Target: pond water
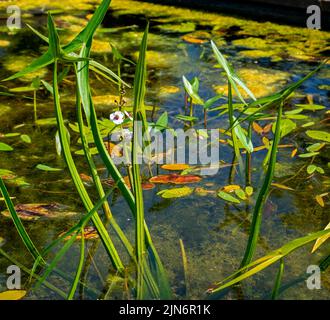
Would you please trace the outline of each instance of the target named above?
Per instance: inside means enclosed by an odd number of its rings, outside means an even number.
[[[93,58],[116,70],[109,43],[115,46],[127,58],[135,61],[147,18],[150,22],[150,33],[148,47],[148,75],[147,106],[157,107],[152,115],[155,121],[164,111],[168,112],[170,125],[174,128],[184,128],[184,123],[175,117],[184,113],[184,92],[182,80],[184,74],[189,80],[196,76],[200,79],[200,95],[206,99],[226,90],[225,77],[217,66],[210,45],[211,38],[227,57],[255,95],[261,97],[275,92],[313,70],[329,53],[330,33],[264,22],[249,21],[236,17],[125,0],[113,2],[101,29],[97,33],[93,47]],[[262,162],[268,150],[261,150],[253,154],[252,184],[255,190],[249,203],[231,204],[217,197],[215,193],[195,192],[187,197],[179,199],[164,199],[156,193],[170,186],[161,185],[152,190],[144,191],[145,214],[152,236],[169,276],[175,299],[205,298],[207,289],[215,282],[222,280],[238,268],[245,250],[254,203],[263,180]],[[84,212],[82,204],[74,188],[64,162],[56,153],[55,144],[56,125],[52,119],[54,115],[53,101],[46,89],[37,92],[37,113],[39,121],[34,125],[33,93],[27,92],[0,96],[0,141],[15,148],[10,152],[0,152],[0,169],[11,170],[16,179],[6,179],[7,186],[15,204],[38,203],[56,203],[77,214],[23,222],[32,238],[40,248],[44,247],[75,223]],[[324,208],[316,201],[314,196],[329,192],[329,145],[325,146],[313,162],[325,170],[324,174],[307,175],[305,166],[312,160],[291,156],[294,149],[303,154],[309,145],[316,142],[307,136],[302,125],[312,121],[316,124],[307,129],[328,131],[329,125],[329,108],[330,68],[326,66],[302,86],[289,101],[285,110],[295,109],[296,104],[313,103],[327,108],[317,111],[304,111],[302,119],[292,119],[297,125],[296,129],[282,139],[281,144],[289,146],[280,148],[274,182],[286,185],[291,191],[273,187],[265,209],[257,255],[261,256],[294,239],[323,229],[329,221],[329,196],[324,197]],[[286,299],[328,299],[330,291],[330,275],[328,271],[322,274],[322,290],[309,290],[304,280],[308,266],[319,263],[330,251],[329,241],[311,255],[311,244],[286,257],[283,283],[286,287],[279,298]],[[27,28],[11,33],[4,27],[5,20],[1,20],[0,37],[0,79],[4,78],[20,70],[45,49],[44,44]],[[89,240],[90,263],[84,270],[84,278],[93,290],[78,289],[77,298],[90,299],[103,296],[112,272],[108,258],[98,241]],[[58,9],[54,14],[63,44],[68,41],[88,22],[91,5],[84,1],[65,1],[72,11],[55,2],[52,6]],[[231,290],[223,299],[269,299],[277,270],[276,265],[272,267],[243,282],[240,288]],[[93,74],[91,84],[98,116],[108,118],[118,98],[116,85]],[[31,267],[31,259],[9,219],[0,215],[0,237],[4,239],[2,249],[22,264]],[[216,176],[206,176],[192,187],[214,191],[233,183],[243,185],[239,178],[230,182],[230,167],[224,165]],[[116,193],[110,200],[112,211],[118,222],[129,236],[134,237],[130,211],[120,194]],[[73,124],[75,117],[73,76],[69,75],[61,85],[61,96],[67,122]],[[22,8],[29,10],[23,19],[46,35],[46,16],[40,13],[38,3],[32,5],[22,2]],[[6,92],[10,88],[29,86],[36,74],[51,83],[51,71],[46,69],[13,82],[2,82],[0,91]],[[79,256],[79,243],[62,260],[59,267],[69,273],[75,271]],[[229,118],[218,109],[209,113],[208,127],[227,129]],[[27,295],[27,299],[57,299],[61,296],[41,286]],[[189,290],[185,290],[184,275],[179,240],[183,241],[187,253]],[[0,292],[5,290],[8,260],[0,256]],[[232,162],[232,150],[227,144],[220,144],[220,158],[225,165]],[[122,65],[122,78],[129,83],[133,83],[134,69],[130,63]],[[76,133],[70,129],[72,152],[80,151]],[[84,164],[83,157],[75,154],[80,172],[88,175],[88,168]],[[51,275],[49,281],[67,290],[67,284],[56,275]],[[39,163],[64,170],[53,172],[40,171],[36,168]],[[202,129],[203,110],[197,106],[194,115],[202,120],[194,126]],[[19,136],[4,136],[9,133],[27,134],[31,139],[31,143],[25,143]],[[254,147],[263,145],[262,136],[253,132]],[[101,176],[106,179],[108,174],[95,156]],[[132,90],[125,92],[126,105],[131,104]],[[126,298],[119,290],[109,298]],[[159,167],[153,167],[154,173],[169,173]],[[6,210],[4,202],[0,200],[0,210]],[[28,276],[24,274],[23,283],[28,286]],[[96,198],[93,187],[88,187],[92,195]],[[226,98],[218,102],[219,106],[226,103]],[[259,123],[264,126],[274,119]]]

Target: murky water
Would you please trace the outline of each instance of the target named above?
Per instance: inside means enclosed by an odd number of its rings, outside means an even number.
[[[168,112],[171,126],[178,128],[184,124],[174,116],[184,113],[184,97],[182,74],[191,79],[194,75],[199,77],[202,97],[207,98],[225,90],[225,78],[217,67],[208,40],[213,39],[258,98],[272,93],[311,71],[329,52],[330,33],[266,23],[260,23],[222,15],[120,0],[114,1],[102,27],[97,34],[93,50],[95,58],[115,70],[109,42],[120,50],[125,57],[135,60],[147,18],[151,24],[148,52],[148,82],[147,105],[159,107],[154,115],[155,120],[164,111]],[[231,205],[212,194],[202,195],[195,193],[183,199],[162,199],[157,193],[163,186],[144,192],[146,217],[152,236],[169,275],[175,298],[204,298],[206,289],[214,282],[222,280],[238,268],[245,249],[249,230],[249,222],[257,192],[262,182],[263,173],[260,167],[267,150],[255,152],[253,159],[253,184],[255,192],[250,204]],[[84,211],[61,157],[56,155],[55,144],[56,127],[52,121],[34,125],[32,92],[26,92],[10,97],[0,96],[0,134],[14,133],[28,134],[32,141],[29,145],[18,137],[0,137],[0,141],[12,145],[14,152],[0,152],[0,169],[9,169],[20,178],[18,185],[7,184],[15,203],[58,203],[80,213],[76,216],[26,222],[25,226],[40,248],[44,247],[75,223]],[[295,191],[273,188],[264,213],[258,257],[293,239],[323,229],[329,221],[329,197],[324,198],[325,208],[315,202],[315,196],[329,191],[329,149],[327,145],[315,162],[325,170],[325,174],[307,178],[306,169],[295,175],[307,161],[290,155],[296,146],[302,154],[309,140],[299,126],[310,121],[315,121],[314,129],[328,130],[326,111],[329,107],[330,68],[326,67],[302,86],[286,108],[294,108],[295,103],[307,103],[307,94],[315,104],[324,105],[327,109],[315,112],[306,112],[308,119],[294,120],[299,127],[280,142],[293,146],[280,149],[275,182],[284,184]],[[322,290],[308,290],[303,279],[309,265],[318,263],[329,252],[330,244],[326,242],[314,255],[310,254],[311,246],[306,246],[286,258],[283,282],[288,287],[280,296],[284,299],[328,299],[330,290],[330,272],[322,275]],[[19,70],[44,50],[44,43],[38,39],[26,28],[14,34],[1,27],[0,37],[1,79]],[[96,292],[90,292],[80,288],[77,297],[84,299],[99,297],[106,286],[111,269],[106,253],[92,240],[88,245],[92,250],[93,258],[85,273],[86,280]],[[242,283],[242,290],[233,290],[223,298],[269,298],[277,271],[276,267],[272,267]],[[0,237],[6,239],[2,249],[26,266],[31,266],[31,260],[9,219],[0,216]],[[117,87],[93,74],[92,79],[93,94],[99,117],[108,117],[115,105]],[[55,16],[64,44],[87,22],[88,14],[82,11],[60,11]],[[118,193],[111,198],[113,213],[125,232],[133,238],[131,215],[122,197]],[[75,118],[73,77],[69,77],[61,84],[62,103],[69,123],[73,123]],[[216,176],[206,177],[194,186],[216,191],[229,183],[230,167],[224,167]],[[47,90],[38,91],[38,119],[46,119],[54,117],[52,100]],[[61,269],[74,273],[79,255],[79,244],[60,263]],[[187,252],[188,262],[189,291],[186,296],[179,240],[183,240]],[[227,115],[219,116],[221,109],[209,113],[209,128],[227,128]],[[24,20],[45,33],[45,15],[26,15]],[[58,299],[58,295],[44,288],[29,293],[29,298]],[[0,256],[0,291],[5,290],[7,260]],[[29,86],[36,74],[15,82],[1,83],[9,88]],[[122,69],[124,80],[132,84],[134,70],[130,64],[125,63]],[[231,148],[221,144],[220,159],[227,163],[232,161]],[[63,169],[59,172],[44,172],[35,168],[39,163]],[[79,150],[76,133],[70,131],[73,152]],[[88,174],[88,168],[83,166],[83,156],[75,155],[82,173]],[[49,280],[62,288],[67,288],[64,281],[52,275]],[[51,82],[51,72],[43,69],[38,75]],[[261,136],[254,133],[254,146],[262,145]],[[203,120],[202,109],[197,107],[194,115]],[[128,89],[125,96],[128,106],[133,93]],[[99,160],[98,165],[103,178],[108,177]],[[0,201],[0,210],[6,209]],[[202,122],[195,127],[204,127]],[[117,296],[122,297],[118,290]]]

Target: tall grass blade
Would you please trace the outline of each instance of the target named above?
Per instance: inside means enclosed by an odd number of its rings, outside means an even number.
[[[86,190],[80,177],[72,157],[69,144],[67,138],[66,129],[64,124],[63,117],[60,104],[60,98],[58,89],[57,70],[57,62],[55,62],[54,65],[53,83],[54,97],[54,101],[56,117],[57,121],[59,134],[64,158],[66,162],[71,175],[72,179],[79,194],[87,211],[91,211],[94,207],[90,198]],[[125,269],[111,239],[107,231],[97,213],[93,213],[92,220],[103,242],[113,264],[116,269],[121,272]]]
[[[284,270],[284,261],[282,258],[280,261],[279,269],[276,278],[274,286],[272,293],[272,300],[276,300],[277,299],[279,295],[279,291],[281,283]]]
[[[18,215],[13,204],[9,194],[3,181],[1,177],[0,178],[0,189],[3,197],[5,201],[5,203],[13,221],[16,229],[25,246],[33,257],[35,259],[41,258],[40,254],[27,232]]]
[[[276,124],[276,129],[272,146],[270,160],[264,181],[261,189],[258,196],[255,206],[251,225],[247,247],[242,261],[240,266],[243,267],[251,262],[256,249],[258,239],[261,225],[263,209],[266,202],[274,174],[275,167],[277,156],[277,150],[281,135],[281,122],[282,116],[283,104],[281,103],[279,107],[278,112]]]

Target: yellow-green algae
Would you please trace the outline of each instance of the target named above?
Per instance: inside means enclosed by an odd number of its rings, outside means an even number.
[[[34,60],[34,58],[30,56],[26,55],[10,55],[5,57],[7,58],[3,59],[2,58],[2,63],[5,68],[12,74],[13,74],[22,70]],[[47,69],[44,68],[37,71],[33,72],[32,72],[20,78],[21,81],[26,82],[30,82],[35,78],[38,76],[42,78],[47,74]]]
[[[286,83],[290,76],[290,74],[286,72],[275,70],[268,69],[264,68],[254,67],[256,68],[244,68],[238,69],[238,73],[241,78],[246,84],[256,97],[262,97],[274,93]],[[215,85],[214,88],[217,93],[223,93],[227,95],[227,84],[223,85]],[[242,95],[246,98],[249,96],[242,90],[241,91]]]

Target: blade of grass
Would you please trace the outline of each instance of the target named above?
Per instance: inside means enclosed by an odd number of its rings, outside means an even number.
[[[0,189],[11,217],[14,223],[16,229],[18,233],[24,244],[34,259],[40,258],[41,257],[39,252],[28,234],[17,213],[4,183],[1,177],[0,178]]]
[[[280,104],[278,111],[277,119],[276,124],[276,129],[272,146],[270,160],[265,178],[261,189],[258,196],[255,206],[251,225],[247,247],[242,261],[240,266],[243,267],[251,262],[256,248],[260,230],[262,218],[263,209],[268,196],[269,191],[272,181],[274,173],[277,156],[277,150],[281,135],[281,122],[282,116],[283,104]]]
[[[280,260],[279,269],[276,278],[274,286],[272,293],[272,300],[276,300],[278,298],[279,292],[280,287],[284,270],[284,260],[282,259]]]
[[[73,181],[80,196],[87,211],[91,211],[94,207],[90,198],[86,190],[80,177],[72,157],[68,141],[62,113],[60,103],[60,99],[57,81],[57,60],[54,64],[53,84],[54,96],[54,100],[55,110],[59,134],[60,139],[64,158],[66,162],[71,175]],[[113,264],[116,269],[121,272],[125,269],[111,239],[109,235],[97,213],[93,213],[92,220],[103,242]]]
[[[82,228],[81,231],[81,242],[80,257],[78,266],[76,271],[75,278],[73,282],[69,293],[67,297],[67,300],[72,300],[74,296],[78,286],[83,268],[85,256],[85,245],[84,232],[84,228]]]

